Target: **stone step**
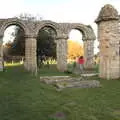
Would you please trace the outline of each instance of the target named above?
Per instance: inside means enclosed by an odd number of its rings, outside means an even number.
[[[83,77],[78,77],[64,76],[46,76],[44,77],[40,77],[40,81],[45,83],[48,84],[52,84],[60,82],[69,82],[80,81],[86,79]]]
[[[97,73],[89,73],[87,74],[81,74],[81,76],[88,77],[95,76],[99,74]]]

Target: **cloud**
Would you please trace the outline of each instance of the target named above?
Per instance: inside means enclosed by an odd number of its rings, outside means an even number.
[[[44,19],[49,19],[58,22],[77,22],[86,24],[90,24],[93,23],[97,16],[101,8],[102,7],[106,4],[113,4],[120,12],[119,1],[120,0],[65,0],[60,2],[56,2],[53,0],[51,0],[49,3],[49,0],[45,0],[44,2],[40,0],[3,0],[1,2],[0,13],[0,17],[5,17],[5,18],[9,17],[13,17],[14,16],[17,14],[24,13],[30,13],[35,15],[38,14],[42,16],[43,16]]]
[[[0,18],[6,18],[13,17],[20,14],[21,13],[30,13],[34,15],[38,14],[38,15],[43,17],[43,19],[51,20],[57,22],[75,22],[92,25],[93,28],[95,32],[96,35],[97,33],[97,26],[94,22],[98,15],[101,8],[106,4],[112,4],[118,11],[120,15],[120,9],[119,4],[120,6],[120,1],[118,0],[62,0],[58,2],[54,0],[44,0],[46,1],[40,0],[1,0],[0,13]],[[97,45],[98,43],[96,40],[95,42],[95,46],[97,49]]]
[[[21,0],[3,0],[1,1],[0,2],[1,6],[0,7],[0,17],[2,18],[6,18],[15,16],[16,14],[22,10],[23,2],[25,1]]]

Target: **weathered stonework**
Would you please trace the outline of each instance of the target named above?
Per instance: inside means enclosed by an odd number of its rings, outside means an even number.
[[[100,43],[99,47],[100,49],[100,71],[99,75],[101,78],[110,79],[115,79],[120,77],[120,39],[119,22],[119,18],[117,10],[110,5],[105,5],[101,10],[99,15],[96,21],[96,22],[98,25],[98,39]]]
[[[3,53],[2,44],[0,44],[0,71],[3,71],[4,67],[3,60]]]
[[[26,69],[26,70],[37,73],[37,69],[36,56],[36,38],[32,37],[31,38],[27,37],[25,40],[26,43],[24,44],[26,45],[25,48],[25,61],[24,65]]]
[[[94,63],[93,59],[94,55],[94,41],[96,37],[95,36],[93,33],[93,31],[91,27],[91,26],[84,25],[79,23],[70,23],[72,24],[68,23],[60,23],[61,29],[61,31],[65,33],[67,35],[69,34],[72,29],[76,29],[80,31],[82,34],[82,38],[84,45],[84,53],[85,63],[84,67],[87,69],[92,69],[94,67]]]
[[[4,67],[3,60],[3,51],[2,42],[3,44],[2,38],[4,37],[0,36],[0,71],[3,71]]]
[[[87,40],[89,41],[84,41],[84,53],[85,61],[86,61],[84,65],[85,68],[88,69],[94,68],[94,63],[93,59],[94,53],[94,41],[92,40]]]
[[[77,77],[63,76],[54,76],[48,77],[50,76],[46,76],[44,77],[40,77],[40,81],[47,84],[51,84],[57,87],[57,89],[62,90],[64,88],[91,88],[102,87],[99,81],[95,80],[87,80],[87,77],[83,79],[83,77],[81,80],[81,77]]]
[[[36,53],[36,46],[37,48],[36,42],[37,44],[36,39],[40,29],[44,28],[45,27],[50,27],[54,29],[57,35],[56,36],[56,41],[55,39],[57,46],[57,68],[61,71],[66,71],[67,67],[67,41],[69,33],[72,29],[77,29],[82,32],[83,41],[88,41],[86,45],[85,44],[87,50],[85,50],[86,52],[85,56],[86,60],[86,68],[89,67],[89,68],[93,66],[93,61],[92,63],[93,58],[90,58],[92,60],[89,60],[89,55],[87,53],[88,51],[91,55],[90,56],[93,56],[93,41],[95,40],[95,36],[93,31],[91,27],[87,25],[85,25],[78,23],[57,23],[50,21],[37,21],[35,22],[22,20],[15,18],[10,18],[8,19],[0,19],[0,37],[2,38],[4,34],[5,29],[9,26],[12,25],[17,25],[21,27],[24,31],[25,39],[25,60],[24,65],[26,70],[27,69],[28,71],[35,72],[36,74],[37,70]],[[1,55],[0,59],[0,63],[3,63],[2,51],[0,48]],[[3,64],[0,64],[0,68],[2,69],[3,68]],[[2,39],[0,45],[1,47],[2,45]],[[90,47],[86,46],[89,45],[90,45]]]
[[[56,41],[57,45],[56,49],[57,53],[57,66],[58,70],[62,71],[63,72],[67,70],[67,36],[66,35],[62,36],[64,35],[60,36],[59,36]]]

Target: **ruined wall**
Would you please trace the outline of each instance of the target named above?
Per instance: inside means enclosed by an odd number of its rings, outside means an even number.
[[[72,24],[68,23],[62,23],[60,24],[61,28],[61,32],[62,30],[66,35],[70,35],[69,34],[72,29],[76,29],[79,30],[82,34],[83,45],[84,49],[84,53],[85,63],[84,65],[85,69],[90,69],[94,68],[94,59],[93,61],[94,53],[94,41],[96,38],[92,28],[90,28],[92,27],[88,25],[84,25],[79,23],[70,23]]]
[[[57,48],[56,46],[57,56],[57,67],[59,71],[66,71],[67,69],[67,41],[69,33],[72,29],[77,29],[81,31],[82,32],[83,40],[84,41],[89,41],[87,42],[86,42],[85,53],[86,63],[86,68],[89,67],[93,66],[93,62],[90,61],[94,60],[92,58],[88,59],[88,57],[92,55],[93,57],[93,41],[95,40],[95,36],[93,31],[91,27],[89,26],[78,23],[57,23],[50,21],[36,21],[38,22],[27,21],[21,20],[17,18],[10,18],[8,19],[0,19],[0,31],[1,41],[0,46],[2,46],[2,39],[6,28],[11,25],[17,25],[21,27],[24,31],[25,36],[25,60],[24,65],[26,70],[36,73],[37,72],[36,51],[37,47],[36,42],[37,44],[36,39],[40,29],[41,29],[44,27],[49,27],[53,28],[56,32],[57,33],[56,40]],[[0,61],[0,68],[2,71],[3,67],[3,63],[2,50],[1,48],[3,47],[0,47],[0,54],[1,52]]]

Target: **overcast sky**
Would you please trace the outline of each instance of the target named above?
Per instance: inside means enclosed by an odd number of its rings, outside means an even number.
[[[88,24],[92,26],[96,34],[96,25],[94,22],[98,15],[101,8],[102,7],[106,4],[110,4],[114,6],[118,11],[120,14],[120,0],[0,0],[0,18],[10,18],[16,16],[17,16],[21,13],[28,13],[32,14],[36,16],[37,15],[41,16],[43,19],[47,20],[51,20],[57,22],[76,22],[85,24],[89,25]]]
[[[0,0],[0,5],[1,3],[0,10],[0,18],[6,18],[15,16],[21,13],[30,13],[36,15],[38,14],[44,18],[42,19],[47,19],[52,20],[56,22],[78,22],[86,24],[92,24],[96,18],[101,8],[102,7],[106,4],[112,4],[119,12],[120,10],[120,0]]]

